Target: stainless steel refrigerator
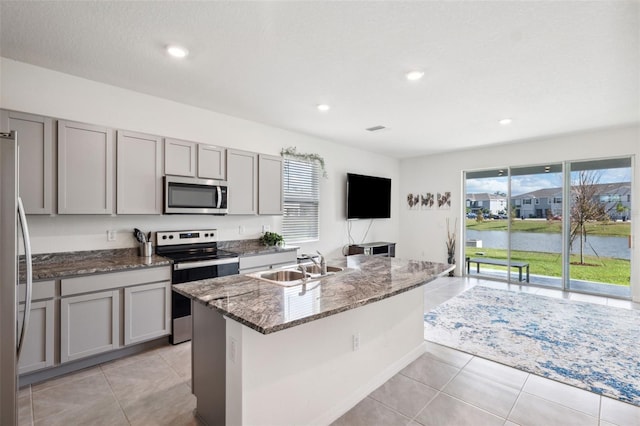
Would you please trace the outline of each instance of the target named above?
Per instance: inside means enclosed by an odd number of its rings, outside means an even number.
[[[0,423],[9,425],[18,423],[17,403],[18,363],[23,342],[28,325],[31,301],[32,275],[30,242],[24,209],[18,193],[18,144],[15,131],[8,133],[0,133]],[[26,275],[24,318],[18,318],[18,304],[20,244],[24,244],[24,263]]]

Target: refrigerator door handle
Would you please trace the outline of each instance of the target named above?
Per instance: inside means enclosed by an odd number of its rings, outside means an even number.
[[[29,322],[30,316],[32,293],[32,257],[29,233],[23,204],[21,198],[18,196],[18,211],[25,251],[26,271],[26,285],[25,306],[23,320],[17,348],[17,359],[19,360]]]

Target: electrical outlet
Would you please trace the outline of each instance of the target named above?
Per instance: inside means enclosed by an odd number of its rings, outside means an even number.
[[[239,227],[239,231],[238,231],[240,235],[243,235],[245,232],[245,227],[241,225]]]
[[[352,337],[353,349],[353,351],[358,351],[360,348],[360,333],[354,333]]]
[[[107,241],[116,241],[116,231],[114,230],[107,230]]]
[[[263,233],[268,232],[270,232],[270,225],[263,225],[262,227],[262,231]]]

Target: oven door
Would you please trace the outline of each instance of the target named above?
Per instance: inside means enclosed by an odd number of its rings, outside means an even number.
[[[172,278],[172,283],[177,284],[192,281],[238,274],[239,272],[239,261],[238,257],[195,261],[190,261],[175,263],[173,267]],[[192,333],[191,302],[189,298],[172,291],[172,334],[170,339],[172,344],[176,344],[191,340]]]
[[[164,199],[164,213],[175,214],[226,214],[228,211],[227,205],[228,193],[228,188],[226,182],[212,180],[171,176],[165,176]]]

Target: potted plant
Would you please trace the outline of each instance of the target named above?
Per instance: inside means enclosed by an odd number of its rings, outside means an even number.
[[[273,232],[266,231],[260,238],[259,241],[266,246],[276,246],[274,245],[282,246],[284,245],[284,241],[283,236],[277,233]]]
[[[449,219],[446,220],[447,230],[447,243],[446,241],[448,259],[447,257],[448,264],[455,265],[455,256],[456,236],[455,229],[457,225],[457,218],[455,223],[453,232],[450,231],[449,226]],[[448,273],[450,277],[454,276],[454,272],[453,270]]]

